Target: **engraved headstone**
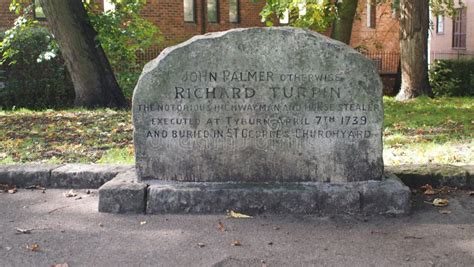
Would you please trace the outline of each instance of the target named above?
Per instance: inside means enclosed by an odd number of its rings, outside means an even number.
[[[383,175],[382,142],[383,109],[382,98],[382,84],[376,69],[371,61],[348,46],[316,33],[292,28],[253,28],[249,29],[238,29],[195,37],[179,45],[165,49],[158,58],[147,64],[139,80],[133,96],[133,108],[134,138],[137,174],[140,180],[217,181],[238,181],[259,182],[282,181],[293,182],[310,181],[340,183],[353,181],[380,180]]]

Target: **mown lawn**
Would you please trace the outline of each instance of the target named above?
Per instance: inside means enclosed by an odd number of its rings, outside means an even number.
[[[82,110],[44,111],[17,110],[13,111],[0,111],[0,164],[20,162],[44,162],[57,163],[74,162],[115,163],[133,163],[131,112],[102,109],[91,111]],[[385,164],[392,165],[415,163],[429,163],[474,164],[474,98],[442,98],[438,99],[420,98],[412,101],[401,103],[389,98],[384,98],[385,110],[384,135],[384,156]]]
[[[384,101],[385,112],[384,129],[384,160],[386,165],[413,164],[436,163],[465,164],[474,164],[474,98],[441,98],[437,99],[423,98],[401,103],[386,97]]]

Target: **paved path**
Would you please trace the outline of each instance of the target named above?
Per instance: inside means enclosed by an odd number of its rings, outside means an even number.
[[[0,266],[49,266],[60,263],[67,263],[71,266],[274,266],[310,266],[319,265],[342,266],[474,266],[474,198],[463,191],[448,195],[451,203],[447,208],[452,214],[440,214],[439,209],[417,200],[412,215],[400,218],[373,217],[366,218],[301,216],[258,216],[253,219],[227,219],[225,215],[123,215],[97,213],[97,191],[86,194],[86,190],[77,190],[81,199],[67,198],[62,194],[69,190],[51,189],[44,193],[40,191],[22,190],[15,194],[0,193]],[[16,228],[33,229],[30,234],[16,234]],[[36,252],[25,247],[39,244]],[[223,225],[227,231],[219,230],[219,220]],[[231,246],[237,239],[242,246]]]

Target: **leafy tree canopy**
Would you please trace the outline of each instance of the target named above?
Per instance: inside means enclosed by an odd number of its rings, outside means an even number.
[[[111,64],[114,69],[120,68],[125,62],[128,68],[136,68],[140,66],[137,60],[137,53],[142,52],[148,47],[161,41],[161,37],[158,28],[152,23],[140,16],[140,11],[146,3],[146,0],[110,0],[115,8],[106,12],[98,12],[99,6],[92,1],[88,0],[83,2],[85,7],[88,12],[89,19],[94,28],[98,33],[99,40]],[[10,6],[10,10],[19,16],[15,21],[14,26],[6,31],[4,40],[0,44],[0,51],[2,51],[2,58],[0,62],[4,62],[18,52],[9,47],[10,42],[14,39],[18,32],[24,29],[38,26],[38,22],[32,17],[33,7],[30,0],[12,0]],[[43,60],[58,55],[58,47],[53,38],[48,51],[44,51],[43,56]]]
[[[273,18],[283,18],[288,11],[289,21],[289,25],[297,27],[307,28],[319,32],[324,32],[337,17],[337,11],[336,4],[329,0],[266,0],[266,4],[260,14],[262,18],[266,23],[267,26],[273,26]]]

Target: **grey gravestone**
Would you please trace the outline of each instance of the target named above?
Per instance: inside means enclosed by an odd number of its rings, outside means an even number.
[[[238,29],[195,37],[179,45],[165,49],[158,58],[147,64],[139,80],[133,96],[133,108],[134,138],[137,174],[140,180],[163,180],[223,182],[227,181],[268,182],[272,181],[297,182],[306,181],[340,183],[355,181],[381,180],[383,175],[382,142],[383,109],[382,96],[382,83],[372,62],[348,46],[319,34],[294,28],[253,28],[249,29]]]
[[[384,213],[399,214],[408,213],[410,206],[410,191],[397,177],[383,175],[382,144],[383,107],[382,102],[382,84],[373,63],[346,45],[312,32],[290,28],[238,29],[195,37],[181,44],[164,50],[159,57],[146,65],[135,89],[132,108],[136,159],[136,176],[127,174],[127,179],[116,178],[99,189],[99,206],[101,211],[112,212],[142,211],[144,207],[147,213],[212,213],[233,210],[254,213],[266,212],[285,213]],[[136,194],[135,205],[129,205],[130,194]],[[144,197],[140,195],[146,189]]]

